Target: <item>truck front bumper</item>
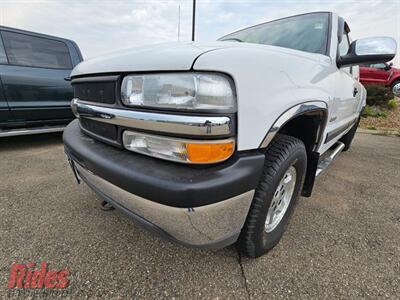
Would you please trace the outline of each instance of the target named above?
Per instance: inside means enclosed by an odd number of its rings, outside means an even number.
[[[66,153],[76,174],[102,198],[124,212],[146,229],[163,237],[187,246],[205,248],[221,248],[236,242],[247,216],[252,199],[262,171],[264,157],[262,153],[247,153],[236,157],[224,163],[209,167],[192,167],[164,161],[129,152],[97,141],[83,134],[79,127],[78,121],[73,121],[64,131],[63,139]]]

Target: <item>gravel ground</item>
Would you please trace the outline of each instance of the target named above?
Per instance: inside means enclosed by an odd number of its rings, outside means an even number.
[[[362,117],[359,126],[366,129],[385,130],[393,130],[399,132],[400,130],[400,98],[395,98],[397,102],[397,107],[389,111],[387,108],[378,108],[382,110],[387,113],[387,117]]]
[[[98,198],[84,185],[77,186],[63,154],[61,135],[48,135],[0,139],[0,258],[0,298],[106,298],[153,298],[236,298],[245,299],[316,298],[384,298],[399,299],[400,290],[400,138],[358,134],[350,151],[342,154],[329,170],[317,180],[313,196],[301,199],[281,243],[267,255],[256,260],[241,258],[233,247],[216,251],[192,250],[159,239],[142,230],[118,211],[106,212],[100,210]],[[40,290],[7,289],[11,263],[48,262],[50,270],[66,268],[70,271],[70,285],[64,290]]]

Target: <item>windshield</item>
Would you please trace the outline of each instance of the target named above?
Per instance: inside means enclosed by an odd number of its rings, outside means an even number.
[[[247,28],[222,37],[218,40],[225,41],[234,41],[270,45],[288,48],[314,53],[326,54],[327,52],[328,31],[329,23],[329,13],[314,13],[296,16],[295,16],[266,23]]]

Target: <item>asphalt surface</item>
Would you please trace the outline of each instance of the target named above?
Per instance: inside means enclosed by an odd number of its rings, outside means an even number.
[[[217,251],[193,250],[164,241],[147,233],[118,211],[105,212],[100,209],[100,201],[86,185],[77,186],[64,156],[61,134],[0,139],[0,298],[57,298],[137,298],[141,299],[180,298],[238,298],[242,299],[319,298],[384,298],[399,299],[400,293],[400,138],[358,134],[351,149],[339,157],[327,172],[318,179],[312,198],[301,198],[281,243],[267,255],[255,260],[240,257],[233,246]],[[7,289],[11,263],[43,262],[47,262],[50,269],[58,270],[66,268],[70,271],[68,288],[62,290],[30,289]]]

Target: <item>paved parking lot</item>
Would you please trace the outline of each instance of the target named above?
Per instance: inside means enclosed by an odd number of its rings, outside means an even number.
[[[77,186],[65,159],[60,134],[0,139],[0,298],[13,297],[68,297],[74,299],[87,297],[120,298],[238,298],[242,299],[305,298],[400,298],[400,138],[358,134],[351,150],[341,155],[328,172],[318,178],[313,196],[301,199],[282,242],[266,256],[253,260],[240,257],[234,247],[213,251],[188,249],[159,239],[142,230],[118,211],[106,212],[100,210],[98,198],[84,185]],[[7,285],[12,262],[26,263],[47,261],[50,270],[66,268],[71,272],[69,287],[64,290],[8,290]]]

